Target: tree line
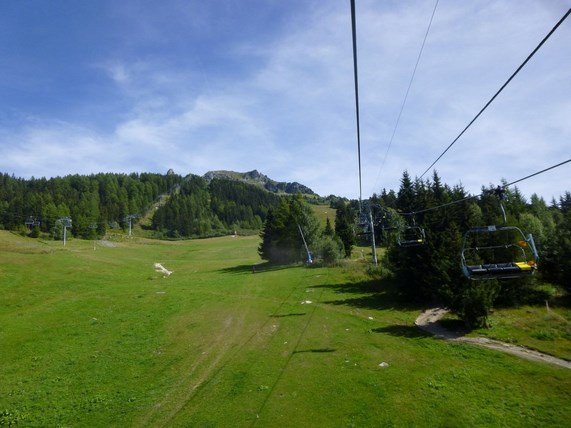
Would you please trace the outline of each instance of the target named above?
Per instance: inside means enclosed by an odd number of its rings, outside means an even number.
[[[328,219],[325,228],[320,228],[313,212],[301,197],[283,198],[279,205],[269,211],[261,237],[259,253],[262,258],[274,263],[289,263],[307,260],[303,238],[316,258],[328,263],[349,257],[358,238],[363,246],[370,238],[372,232],[368,218],[369,209],[372,214],[376,243],[387,250],[380,264],[382,273],[393,279],[403,299],[427,305],[437,304],[447,306],[457,313],[469,327],[486,326],[488,313],[494,305],[513,305],[542,302],[550,297],[548,288],[542,287],[541,283],[546,281],[570,288],[571,282],[571,193],[567,192],[549,205],[540,197],[534,194],[527,200],[516,187],[506,189],[502,201],[506,215],[506,225],[519,227],[523,232],[532,234],[539,251],[539,274],[523,278],[470,281],[462,272],[460,259],[464,235],[470,229],[492,225],[503,226],[505,221],[495,187],[483,188],[481,197],[471,197],[461,185],[451,186],[443,183],[437,173],[427,180],[413,179],[404,171],[398,192],[385,190],[363,202],[338,199],[330,204],[336,211],[334,228]],[[421,244],[412,246],[401,245],[407,230],[422,230]],[[516,241],[497,249],[509,261],[514,247],[525,244]],[[422,211],[459,200],[463,201],[439,209]]]
[[[61,238],[61,225],[58,220],[67,217],[73,221],[70,231],[74,237],[87,238],[104,235],[109,228],[126,228],[128,215],[142,215],[153,208],[161,196],[168,195],[164,204],[156,208],[152,216],[151,227],[160,236],[176,238],[181,237],[204,237],[227,234],[236,231],[260,231],[270,208],[278,205],[280,197],[257,186],[227,179],[214,179],[209,182],[197,175],[182,176],[174,174],[133,173],[126,174],[102,173],[90,175],[72,175],[63,177],[22,179],[6,174],[0,175],[0,228],[20,231],[36,237],[41,233]]]
[[[170,237],[203,237],[220,235],[235,231],[257,231],[261,229],[270,209],[278,205],[280,197],[257,186],[229,179],[215,178],[209,183],[201,177],[193,175],[186,178],[165,204],[157,209],[152,219],[152,228]]]
[[[304,261],[311,263],[317,259],[327,264],[332,264],[345,257],[349,257],[356,242],[355,237],[355,214],[349,203],[339,198],[331,202],[331,207],[335,209],[335,227],[331,226],[331,221],[327,217],[325,226],[321,227],[313,209],[305,198],[304,199],[300,194],[281,198],[280,203],[269,210],[261,235],[262,241],[258,249],[261,258],[271,263],[292,263]],[[309,249],[310,255],[306,254]]]
[[[73,220],[72,234],[77,237],[88,238],[94,234],[103,235],[108,227],[120,227],[125,225],[126,215],[144,213],[160,195],[168,192],[183,180],[181,176],[174,174],[135,173],[131,174],[102,173],[90,175],[72,175],[47,179],[43,178],[22,179],[6,174],[0,175],[0,228],[15,230],[25,230],[25,224],[33,219],[32,225],[37,232],[52,233],[58,224],[58,218],[69,217]]]
[[[442,183],[436,171],[429,180],[412,180],[405,171],[398,192],[384,190],[372,198],[373,208],[377,207],[378,226],[376,232],[378,240],[388,248],[384,262],[393,273],[401,291],[406,298],[417,301],[443,304],[456,311],[470,327],[486,325],[488,312],[495,304],[512,305],[544,300],[547,296],[536,286],[538,278],[568,287],[571,285],[571,265],[569,258],[571,251],[571,193],[567,192],[549,205],[535,193],[528,201],[516,187],[506,188],[502,203],[505,208],[507,225],[518,227],[527,233],[532,233],[539,252],[539,275],[519,279],[470,281],[464,277],[460,268],[460,257],[465,232],[471,228],[490,225],[503,225],[504,221],[499,199],[492,186],[483,189],[480,198],[471,198],[450,206],[414,215],[401,216],[397,213],[411,213],[470,197],[461,184],[451,187]],[[426,238],[423,244],[411,248],[399,246],[397,238],[406,226],[413,224],[422,226]]]

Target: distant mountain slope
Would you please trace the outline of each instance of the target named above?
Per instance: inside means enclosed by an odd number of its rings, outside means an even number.
[[[209,171],[202,177],[209,182],[215,178],[219,178],[240,181],[260,186],[271,192],[291,194],[300,193],[308,195],[317,195],[311,189],[297,182],[278,182],[255,170],[243,173],[231,171],[219,170],[221,171]]]
[[[163,205],[158,205],[153,215],[151,228],[161,235],[173,238],[186,237],[203,237],[227,235],[236,231],[250,233],[261,229],[270,209],[278,207],[282,196],[267,191],[263,187],[242,181],[217,177],[208,182],[204,177],[189,174],[181,184],[177,191],[172,193]]]

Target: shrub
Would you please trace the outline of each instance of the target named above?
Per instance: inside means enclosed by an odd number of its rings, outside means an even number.
[[[343,245],[338,237],[333,237],[325,235],[321,239],[319,243],[319,252],[324,264],[329,265],[333,264],[342,259],[344,255],[343,250]]]
[[[34,226],[29,236],[29,237],[34,238],[38,238],[40,235],[40,230],[39,226]]]
[[[457,311],[458,315],[469,329],[489,327],[488,317],[495,299],[499,291],[499,286],[497,281],[493,280],[491,281],[471,282],[469,287],[462,293],[459,299]]]

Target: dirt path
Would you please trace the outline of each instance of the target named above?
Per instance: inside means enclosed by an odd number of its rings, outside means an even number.
[[[539,361],[571,369],[571,362],[548,355],[531,349],[481,337],[465,337],[463,332],[455,332],[445,329],[438,321],[449,311],[443,308],[433,308],[425,311],[419,315],[415,322],[415,325],[441,339],[446,340],[468,343],[511,354],[523,358],[535,361]]]

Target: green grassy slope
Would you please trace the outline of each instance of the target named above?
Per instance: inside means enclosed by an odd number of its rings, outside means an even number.
[[[332,208],[328,205],[310,205],[323,228],[326,223],[326,219],[329,218],[332,227],[335,228],[335,218],[336,210]]]
[[[369,281],[358,261],[343,268],[270,268],[260,263],[254,275],[251,266],[260,262],[256,253],[258,237],[245,237],[169,242],[135,239],[93,249],[90,241],[72,240],[64,250],[60,243],[34,241],[0,231],[0,422],[39,426],[394,426],[491,426],[565,426],[571,418],[571,374],[565,369],[523,360],[489,350],[437,340],[418,331],[413,324],[420,308],[403,305],[394,299],[387,284]],[[156,261],[175,272],[166,279],[152,269]]]
[[[493,312],[490,318],[493,328],[474,331],[471,335],[483,335],[490,338],[525,346],[534,349],[571,361],[571,308],[560,306],[553,306],[549,308],[545,306],[524,306],[519,308],[498,309]]]

